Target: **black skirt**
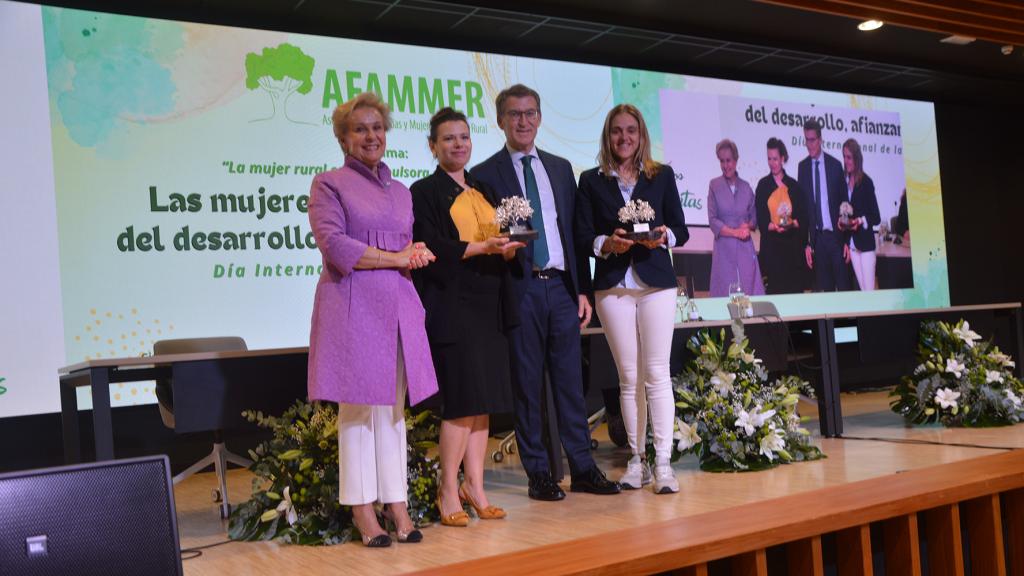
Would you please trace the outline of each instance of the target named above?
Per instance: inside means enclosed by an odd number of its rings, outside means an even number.
[[[456,343],[430,344],[440,391],[443,420],[486,414],[507,413],[513,411],[508,341],[504,331],[499,297],[500,277],[495,276],[487,257],[475,263],[465,262],[460,268],[460,293],[458,310],[449,321],[457,323],[459,337]]]

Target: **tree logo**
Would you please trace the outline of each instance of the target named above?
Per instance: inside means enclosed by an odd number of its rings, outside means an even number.
[[[312,76],[315,60],[296,46],[287,43],[283,43],[274,48],[264,48],[260,54],[248,53],[245,58],[246,80],[246,88],[250,90],[262,89],[269,95],[273,109],[269,116],[252,121],[255,122],[271,120],[278,116],[279,111],[287,121],[299,124],[313,124],[294,119],[289,116],[287,107],[289,98],[297,92],[304,95],[309,93],[313,87]]]
[[[7,388],[1,385],[0,386],[0,395],[2,395],[7,392]],[[0,384],[3,384],[1,383],[7,379],[4,377],[0,377]]]

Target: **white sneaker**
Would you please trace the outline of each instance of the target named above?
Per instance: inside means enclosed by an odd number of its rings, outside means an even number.
[[[679,485],[669,461],[665,460],[657,460],[654,472],[654,492],[657,494],[667,494],[679,492]]]
[[[650,484],[653,480],[651,470],[647,463],[643,461],[639,455],[634,455],[628,462],[626,471],[620,479],[619,482],[623,489],[640,489],[642,486]]]

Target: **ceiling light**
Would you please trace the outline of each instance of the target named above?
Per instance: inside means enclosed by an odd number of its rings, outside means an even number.
[[[875,30],[883,26],[884,22],[877,20],[867,20],[858,24],[858,29],[862,31],[870,31]]]
[[[1001,53],[1004,55],[1008,56],[1012,54],[1014,50],[1014,46],[1012,45],[1005,45],[1001,47]]]
[[[940,42],[949,44],[958,45],[967,45],[972,43],[976,41],[976,38],[967,36],[955,35],[951,35],[940,40]]]

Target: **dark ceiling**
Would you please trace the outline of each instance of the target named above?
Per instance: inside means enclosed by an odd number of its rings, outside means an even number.
[[[159,0],[138,3],[122,0],[63,0],[53,4],[104,11],[237,26],[553,58],[783,84],[954,102],[1017,101],[1024,92],[1024,47],[1005,57],[997,44],[980,40],[963,47],[938,42],[946,34],[889,26],[870,32],[859,32],[853,19],[744,0],[678,1],[642,0],[523,0],[512,2],[405,0]]]

